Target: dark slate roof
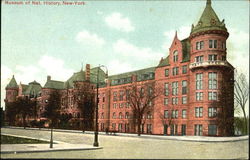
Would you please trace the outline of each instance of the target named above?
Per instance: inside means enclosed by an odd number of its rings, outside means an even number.
[[[44,86],[43,88],[58,89],[64,89],[64,82],[60,81],[50,80],[48,80]]]
[[[14,74],[13,76],[9,83],[6,87],[7,88],[18,88],[17,82],[16,81],[14,77]]]
[[[197,25],[193,27],[192,25],[192,27],[191,34],[200,32],[204,31],[213,30],[220,30],[227,31],[226,26],[225,28],[224,20],[220,21],[218,17],[213,9],[211,5],[211,0],[207,0],[207,3],[205,8],[199,20]]]
[[[185,39],[181,41],[182,45],[182,59],[183,57],[182,62],[186,62],[190,60],[190,43],[188,38]]]
[[[25,94],[26,89],[27,91],[28,85],[22,84],[21,84],[22,90],[22,94]]]
[[[63,87],[66,88],[73,88],[73,85],[74,81],[85,81],[85,71],[81,70],[81,71],[75,73],[64,83]]]
[[[109,76],[108,79],[111,80],[111,85],[118,85],[122,84],[131,83],[132,81],[132,75],[136,75],[137,77],[137,81],[141,81],[145,80],[154,79],[155,67],[151,67],[149,68],[144,69],[128,72],[125,73]]]
[[[24,91],[24,95],[35,95],[33,96],[37,95],[38,95],[38,94],[41,90],[42,87],[41,87],[40,83],[39,83],[35,81],[32,82],[31,81],[27,87],[28,88]]]
[[[167,57],[161,60],[160,61],[157,67],[162,67],[170,65],[169,62],[169,54]]]

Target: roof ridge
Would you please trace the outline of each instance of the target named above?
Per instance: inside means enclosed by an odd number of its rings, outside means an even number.
[[[133,73],[131,72],[136,72],[148,69],[155,68],[157,67],[155,65],[154,67],[150,67],[142,69],[131,71],[118,74],[116,74],[108,76],[109,77],[116,76],[124,74]]]

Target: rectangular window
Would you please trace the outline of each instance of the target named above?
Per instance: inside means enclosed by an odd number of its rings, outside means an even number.
[[[202,125],[200,124],[195,124],[195,131],[194,131],[196,136],[202,136]]]
[[[169,75],[169,69],[165,69],[165,77],[168,77]]]
[[[216,117],[217,113],[217,108],[213,107],[209,107],[208,110],[208,117],[213,118],[211,117]]]
[[[169,84],[167,83],[165,83],[165,96],[168,96],[169,94]]]
[[[203,92],[196,92],[196,101],[200,101],[203,100]]]
[[[208,100],[217,100],[217,92],[208,92]]]
[[[185,80],[183,81],[182,82],[182,94],[187,94],[187,81]]]
[[[182,104],[187,104],[187,96],[183,96],[182,99]]]
[[[117,108],[117,104],[115,102],[113,105],[113,108]]]
[[[217,125],[208,125],[208,135],[216,135],[217,133]]]
[[[208,75],[209,79],[208,83],[209,85],[209,89],[217,89],[217,73],[215,72],[209,72]]]
[[[172,82],[172,95],[178,95],[178,82]]]
[[[168,105],[168,98],[164,98],[164,105]]]
[[[122,132],[122,124],[120,122],[118,125],[118,131],[121,132]]]
[[[115,130],[116,130],[116,124],[114,123],[112,123],[112,129]]]
[[[209,55],[208,60],[211,61],[216,61],[217,59],[217,55],[216,55],[212,54],[214,55]]]
[[[186,74],[187,72],[187,65],[183,65],[185,66],[182,66],[182,74]]]
[[[200,90],[203,89],[203,73],[197,73],[196,76],[196,90]]]
[[[122,91],[120,91],[119,100],[122,101],[123,101],[124,92]]]
[[[172,97],[172,105],[177,105],[178,103],[178,97]]]
[[[113,92],[113,101],[117,101],[117,92]]]
[[[181,131],[183,136],[186,135],[186,125],[184,124],[182,124],[182,130]]]
[[[171,70],[173,70],[172,74],[174,75],[172,76],[178,75],[178,68],[180,67],[175,67]]]
[[[196,50],[199,50],[204,48],[204,41],[199,41],[201,42],[196,42]]]
[[[224,42],[222,42],[222,49],[226,49],[226,43]]]
[[[165,110],[164,113],[164,118],[168,118],[168,110]]]
[[[217,40],[209,40],[209,48],[217,48]]]
[[[203,56],[199,56],[195,57],[196,62],[199,63],[199,62],[202,63],[203,61]]]
[[[203,116],[203,107],[195,107],[195,117],[198,118]]]
[[[183,109],[182,112],[182,118],[186,118],[186,109]]]

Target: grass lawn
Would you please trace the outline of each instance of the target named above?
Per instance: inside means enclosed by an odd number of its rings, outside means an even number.
[[[40,140],[25,138],[16,137],[12,136],[1,135],[1,144],[36,144],[40,143],[47,144],[50,142]]]

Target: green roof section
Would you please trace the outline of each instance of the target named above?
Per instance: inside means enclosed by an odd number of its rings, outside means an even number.
[[[22,90],[22,94],[25,94],[26,89],[27,91],[28,85],[22,84],[21,84]]]
[[[169,55],[165,58],[160,60],[160,61],[157,67],[162,67],[171,65],[169,63]]]
[[[14,75],[13,76],[9,83],[6,87],[7,88],[18,88],[17,82],[16,81]]]
[[[47,81],[44,86],[43,88],[58,89],[64,89],[64,82],[60,81],[51,80],[47,80]]]
[[[154,79],[155,72],[155,68],[157,67],[149,67],[151,68],[147,68],[139,70],[128,72],[120,74],[109,76],[108,79],[112,81],[111,82],[112,87],[114,85],[119,85],[129,83],[133,82],[132,81],[132,75],[136,75],[137,77],[137,81],[142,81],[152,79]]]
[[[99,82],[103,83],[107,77],[106,78],[106,73],[99,67],[95,67],[95,68],[90,69],[90,82],[93,83],[97,83],[97,78],[98,68],[99,68]]]
[[[42,88],[40,84],[41,83],[39,83],[35,81],[31,82],[30,82],[28,86],[24,86],[27,87],[25,91],[24,90],[24,95],[27,95],[38,96],[38,94],[41,90]]]
[[[205,31],[212,30],[218,30],[227,31],[226,27],[225,26],[224,20],[220,21],[218,17],[213,9],[211,5],[211,0],[207,0],[206,6],[199,20],[197,25],[196,26],[192,26],[191,33],[192,34]]]
[[[190,42],[188,38],[185,39],[181,41],[182,45],[182,62],[186,62],[190,61]]]
[[[85,71],[81,70],[81,71],[75,73],[64,83],[63,88],[68,89],[69,88],[73,88],[73,85],[75,81],[85,81]]]

